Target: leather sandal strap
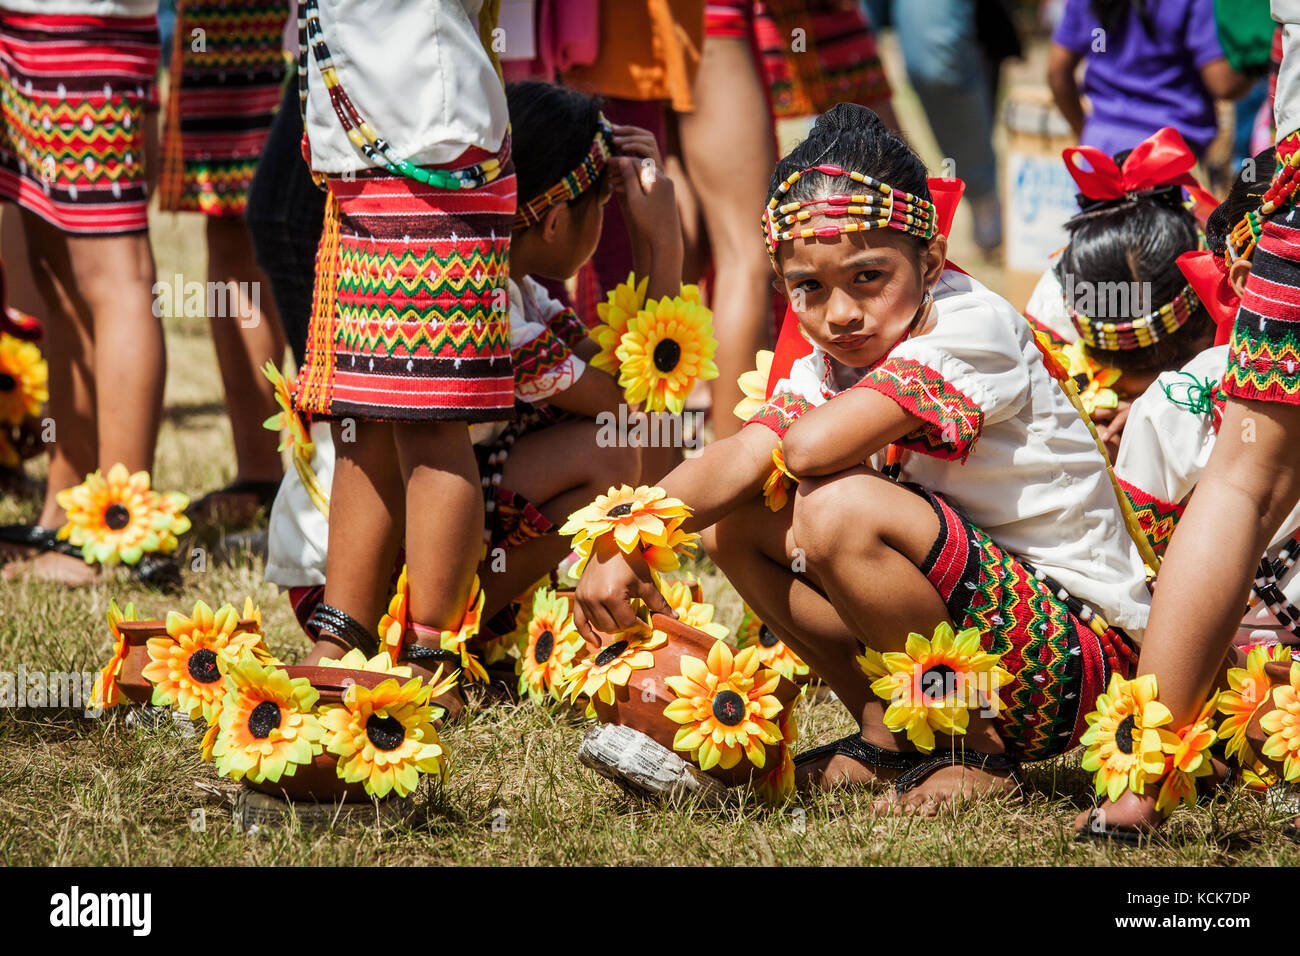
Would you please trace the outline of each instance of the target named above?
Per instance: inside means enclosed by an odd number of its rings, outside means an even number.
[[[1019,785],[1023,783],[1020,773],[1018,760],[1006,754],[991,754],[965,749],[955,749],[928,755],[916,754],[911,766],[897,777],[894,783],[896,793],[901,795],[921,784],[930,774],[945,767],[961,765],[988,771],[1009,771],[1013,781]]]
[[[398,654],[398,661],[431,661],[445,663],[459,662],[460,658],[456,652],[417,644],[412,642],[404,642]]]
[[[333,606],[321,603],[313,611],[306,624],[321,634],[326,633],[338,638],[340,643],[360,649],[368,657],[372,657],[378,653],[378,640],[372,632],[353,617]]]
[[[838,755],[844,755],[874,767],[903,770],[912,766],[920,755],[910,752],[890,751],[866,742],[857,732],[834,742],[803,752],[794,758],[795,765]]]

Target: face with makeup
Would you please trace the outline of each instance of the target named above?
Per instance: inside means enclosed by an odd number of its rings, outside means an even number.
[[[925,292],[937,282],[946,258],[946,239],[941,235],[925,243],[896,229],[888,228],[783,241],[777,248],[776,268],[804,334],[817,346],[839,362],[850,367],[867,367],[881,359],[909,331],[919,314]],[[814,227],[843,224],[843,219],[815,216],[804,225]]]

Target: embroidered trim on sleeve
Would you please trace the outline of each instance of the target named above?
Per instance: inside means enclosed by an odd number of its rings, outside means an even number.
[[[1183,506],[1157,498],[1117,476],[1118,483],[1128,498],[1141,528],[1157,555],[1162,556],[1184,510]]]
[[[982,410],[963,393],[929,366],[905,358],[888,358],[867,374],[855,387],[866,387],[881,393],[924,422],[922,426],[896,442],[900,447],[937,458],[964,463],[972,451],[981,431],[984,417]]]

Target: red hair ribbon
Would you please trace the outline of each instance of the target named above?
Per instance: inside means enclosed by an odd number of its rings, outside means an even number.
[[[1198,250],[1182,253],[1175,262],[1210,315],[1216,326],[1215,347],[1229,343],[1240,301],[1229,281],[1227,268],[1222,258],[1209,250]]]
[[[1187,190],[1194,203],[1194,213],[1202,225],[1219,202],[1200,185],[1191,173],[1196,164],[1196,159],[1179,133],[1171,127],[1164,127],[1133,148],[1121,167],[1111,156],[1092,146],[1068,147],[1061,152],[1068,170],[1085,198],[1098,201],[1119,200],[1130,194],[1146,192],[1179,184]]]
[[[788,375],[794,361],[812,352],[812,344],[800,334],[797,319],[791,307],[787,306],[781,325],[768,380],[766,395],[771,397],[776,384]],[[956,212],[966,186],[963,180],[953,177],[930,177],[928,183],[932,202],[935,207],[937,233],[949,236]],[[966,274],[963,270],[950,261],[944,267]]]

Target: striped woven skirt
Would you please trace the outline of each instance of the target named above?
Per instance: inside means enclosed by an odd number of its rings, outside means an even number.
[[[1128,636],[1116,627],[1093,628],[1072,611],[1066,599],[1039,580],[1029,567],[1004,550],[943,500],[917,485],[908,485],[926,497],[939,520],[940,532],[921,570],[941,595],[957,628],[978,627],[984,651],[1003,654],[1001,663],[1012,675],[1012,681],[1000,690],[1002,705],[997,726],[1008,750],[1024,760],[1036,760],[1058,755],[1076,745],[1086,727],[1085,718],[1117,669],[1127,679],[1138,655]]]
[[[506,142],[500,154],[505,171],[495,180],[480,189],[442,190],[379,169],[357,174],[352,181],[331,177],[325,227],[318,252],[306,365],[297,378],[297,408],[321,417],[403,422],[440,420],[503,421],[514,417],[514,378],[510,355],[507,281],[509,244],[515,205],[515,180]],[[460,168],[483,161],[488,154],[471,148],[448,168]]]
[[[145,109],[156,102],[156,76],[161,49],[156,17],[47,16],[0,12],[0,99],[4,113],[3,135],[0,139],[0,198],[15,202],[60,229],[73,234],[98,235],[140,232],[147,229],[145,166]]]
[[[1291,221],[1297,207],[1297,193],[1262,224],[1261,235],[1253,255],[1251,272],[1245,287],[1233,331],[1227,369],[1223,381],[1223,391],[1236,398],[1300,405],[1300,222]],[[1280,176],[1286,172],[1284,158],[1300,150],[1300,132],[1293,133],[1277,146]]]
[[[840,101],[868,105],[890,99],[891,91],[877,49],[874,32],[867,17],[857,5],[827,0],[710,0],[706,7],[705,32],[708,37],[750,37],[758,56],[769,92],[773,114],[777,118],[808,116],[824,112]]]
[[[288,10],[283,0],[182,0],[178,9],[172,58],[160,185],[160,207],[172,211],[196,211],[215,216],[242,215],[254,173],[280,99],[287,66],[281,40]]]

